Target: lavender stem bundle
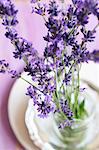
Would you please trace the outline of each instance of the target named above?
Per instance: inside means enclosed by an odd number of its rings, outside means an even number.
[[[97,1],[93,0],[72,0],[72,4],[63,9],[59,6],[55,0],[50,1],[48,5],[39,0],[31,0],[32,9],[32,13],[40,15],[44,20],[45,25],[47,29],[47,34],[43,37],[46,42],[46,46],[44,49],[43,57],[40,57],[37,50],[33,46],[33,44],[18,35],[18,33],[14,27],[18,24],[17,15],[18,11],[15,7],[11,0],[0,0],[0,16],[3,26],[5,26],[5,36],[10,40],[13,45],[15,49],[13,52],[13,57],[20,60],[22,59],[25,63],[24,71],[28,73],[31,76],[32,80],[36,82],[37,86],[36,86],[24,79],[23,80],[31,85],[27,89],[26,95],[28,95],[33,99],[33,103],[38,111],[38,116],[42,118],[47,118],[52,112],[54,115],[58,114],[62,118],[59,124],[59,128],[71,127],[76,119],[83,119],[87,114],[85,107],[85,99],[79,102],[80,93],[84,91],[80,86],[80,71],[81,65],[85,62],[87,63],[91,61],[99,62],[99,50],[93,50],[93,52],[90,52],[87,47],[87,44],[93,42],[95,38],[96,30],[99,25],[99,5]],[[15,70],[12,70],[6,60],[0,60],[0,73],[9,73],[13,78],[17,78],[21,77],[21,73],[19,73]],[[87,29],[87,25],[90,21],[90,16],[92,15],[97,18],[97,22],[96,26],[92,29]],[[77,39],[82,35],[80,40]],[[74,101],[71,100],[74,99]]]

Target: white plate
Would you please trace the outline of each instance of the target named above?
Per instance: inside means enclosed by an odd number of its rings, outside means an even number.
[[[15,135],[18,140],[23,146],[26,150],[38,150],[38,148],[34,145],[32,140],[30,139],[27,129],[25,125],[25,113],[26,111],[29,98],[25,95],[26,91],[26,88],[30,85],[21,79],[17,79],[12,89],[9,97],[8,106],[8,115],[10,124]]]
[[[23,146],[26,150],[40,150],[38,149],[47,150],[52,150],[54,149],[49,147],[51,146],[47,143],[49,140],[49,138],[47,136],[46,131],[48,131],[49,125],[49,119],[48,119],[45,121],[37,119],[40,123],[39,126],[41,126],[41,130],[37,132],[42,136],[42,144],[44,140],[44,145],[45,146],[41,145],[40,147],[38,139],[31,140],[31,137],[26,126],[25,121],[25,115],[27,111],[26,111],[28,107],[29,101],[30,98],[27,96],[25,94],[29,85],[29,84],[24,81],[25,80],[19,79],[14,83],[14,84],[11,91],[9,98],[8,105],[8,115],[10,124],[13,131],[15,135],[18,140]],[[23,78],[29,80],[27,81],[31,81],[31,80],[24,72],[22,75]],[[43,128],[44,124],[46,124],[45,128]],[[31,105],[32,107],[32,104]],[[33,133],[32,134],[33,136]],[[42,134],[44,135],[41,135]],[[39,147],[36,147],[37,146]]]
[[[26,150],[38,150],[38,148],[34,145],[32,139],[31,141],[30,137],[29,133],[25,124],[25,115],[28,105],[29,97],[28,97],[25,95],[27,87],[30,85],[21,79],[18,79],[15,83],[11,91],[9,98],[8,107],[8,111],[9,121],[13,131],[16,137]],[[98,147],[99,139],[98,137],[96,140],[95,138],[95,143],[94,141],[92,145],[91,146],[91,150],[99,150],[99,148],[97,149],[94,148]],[[43,137],[45,137],[47,141],[45,142],[48,142],[50,137],[50,140],[52,140],[52,136],[48,136],[48,139],[46,135],[47,134],[43,134]],[[39,120],[41,126],[41,124],[44,125],[42,126],[46,125],[43,129],[47,128],[47,122],[42,124],[41,122],[41,119],[40,122]],[[27,76],[23,74],[24,78],[26,78],[27,80]],[[49,131],[49,129],[46,130]],[[44,130],[43,133],[45,132]],[[50,131],[49,133],[51,133]],[[30,82],[30,79],[29,80]]]

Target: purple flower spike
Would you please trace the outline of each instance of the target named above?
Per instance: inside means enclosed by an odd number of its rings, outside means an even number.
[[[64,129],[66,127],[71,127],[73,125],[74,121],[73,120],[69,120],[67,119],[65,120],[63,121],[65,122],[60,123],[59,127],[60,129]]]
[[[98,62],[99,64],[99,50],[94,50],[91,54],[90,52],[88,58],[89,56],[89,60],[96,62]]]
[[[97,16],[97,17],[99,21],[99,2],[96,0],[85,0],[84,2],[84,6],[92,13],[96,16]]]
[[[49,16],[58,16],[58,15],[60,11],[59,9],[58,11],[58,6],[55,0],[51,1],[50,0],[49,9],[47,11],[49,12],[47,13],[51,15]]]
[[[14,28],[10,29],[12,28],[7,28],[7,30],[5,34],[6,37],[12,41],[17,40],[18,36],[17,32]]]
[[[17,73],[17,71],[15,70],[9,70],[8,72],[11,76],[13,78],[19,78],[21,75],[21,73]]]
[[[62,98],[60,101],[61,108],[63,112],[66,116],[68,119],[72,119],[73,115],[73,113],[70,108],[68,104],[68,101],[66,99],[65,102]]]
[[[27,91],[26,95],[30,96],[33,100],[33,104],[36,105],[37,103],[38,96],[37,92],[35,88],[31,86],[30,85],[27,89]]]
[[[13,41],[15,48],[15,52],[13,52],[15,58],[17,58],[21,59],[25,57],[28,58],[26,57],[30,58],[28,57],[32,55],[32,58],[35,54],[36,56],[37,51],[32,47],[32,43],[31,43],[26,40],[22,38],[17,38]],[[13,36],[17,36],[16,35],[13,31]],[[9,34],[5,33],[8,35],[12,34],[11,33],[11,31]]]
[[[79,20],[82,24],[83,25],[87,23],[88,21],[88,17],[89,19],[88,15],[92,14],[96,16],[98,19],[99,21],[99,4],[97,0],[72,0],[75,6],[76,5],[77,6],[77,10],[78,10],[76,14]]]
[[[39,117],[44,118],[48,117],[49,113],[56,111],[55,110],[55,105],[52,101],[52,97],[48,95],[46,96],[45,97],[44,101],[38,102],[37,103],[37,109],[39,114],[38,115]]]
[[[17,73],[17,71],[15,70],[11,70],[9,64],[10,63],[8,63],[4,60],[0,60],[0,73],[6,73],[11,74],[9,75],[13,78],[17,78],[21,76],[19,75],[22,73]]]
[[[36,3],[40,1],[41,0],[31,0],[31,3]]]
[[[14,19],[14,22],[18,22],[16,21],[18,20],[15,21],[14,16],[16,19],[16,17],[18,10],[16,10],[14,6],[11,2],[10,0],[0,0],[0,16],[1,18],[9,16],[11,20]],[[8,18],[7,17],[7,19],[8,19]]]
[[[67,85],[69,85],[71,80],[71,71],[69,74],[65,74],[64,84],[65,83]]]
[[[37,6],[32,8],[32,13],[35,13],[39,15],[44,16],[46,13],[46,5],[45,4],[41,5],[42,4],[38,3]]]

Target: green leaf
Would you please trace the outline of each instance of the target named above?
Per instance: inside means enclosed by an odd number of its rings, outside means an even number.
[[[83,111],[85,106],[85,99],[80,103],[79,107],[81,111]]]
[[[85,109],[85,98],[79,105],[79,114],[82,119],[86,114],[87,116],[87,113]]]

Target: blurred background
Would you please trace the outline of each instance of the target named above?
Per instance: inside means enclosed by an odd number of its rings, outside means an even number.
[[[45,30],[43,19],[37,15],[32,15],[31,12],[31,7],[29,1],[30,0],[12,0],[15,2],[16,6],[19,10],[18,17],[19,23],[17,27],[17,29],[20,35],[27,39],[29,41],[33,42],[34,47],[39,50],[40,56],[41,54],[42,56],[43,48],[45,44],[43,40],[43,36],[46,31],[46,28]],[[12,131],[9,123],[7,109],[8,99],[11,88],[15,80],[10,78],[11,77],[5,74],[5,75],[0,74],[0,150],[19,150],[23,149],[20,144],[19,144]],[[4,34],[5,32],[4,28],[0,23],[0,59],[6,59],[10,64],[13,69],[17,69],[19,71],[23,69],[23,62],[19,63],[19,61],[15,60],[12,53],[14,49],[9,40],[5,38]],[[97,64],[90,62],[89,64],[85,64],[83,67],[83,71],[81,73],[82,77],[85,78],[89,80],[99,87],[99,64]],[[99,27],[97,30],[96,39],[92,46],[89,45],[89,50],[91,51],[94,49],[99,49]],[[93,28],[96,24],[97,22],[96,18],[91,17],[91,23],[88,27]]]

